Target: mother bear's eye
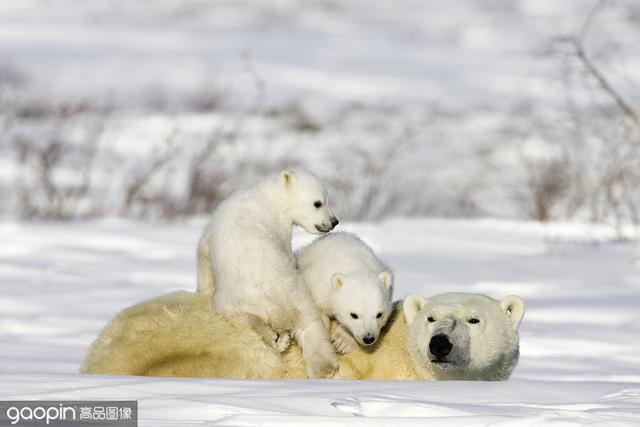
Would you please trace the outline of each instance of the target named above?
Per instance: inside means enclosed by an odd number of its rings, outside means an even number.
[[[378,312],[380,313],[377,313],[376,318],[380,319],[382,317],[383,313],[382,312]]]
[[[480,322],[479,319],[475,318],[472,318],[468,320],[468,323],[472,324],[476,324]]]
[[[320,201],[315,201],[314,204],[315,207],[319,209],[320,208],[322,207],[322,202]]]
[[[428,322],[432,323],[436,321],[435,320],[434,317],[430,316],[427,318]]]
[[[358,319],[358,315],[352,312],[351,314],[350,312],[350,316],[354,319]]]

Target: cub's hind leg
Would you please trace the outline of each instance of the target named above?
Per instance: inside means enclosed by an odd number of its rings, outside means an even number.
[[[291,342],[291,335],[286,331],[277,331],[270,326],[261,318],[252,314],[246,313],[238,317],[240,321],[246,324],[259,334],[265,342],[279,352],[284,352],[289,346]]]

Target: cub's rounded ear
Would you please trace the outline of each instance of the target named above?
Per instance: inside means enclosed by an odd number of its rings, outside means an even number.
[[[390,289],[390,288],[392,284],[392,274],[388,271],[384,271],[378,276],[382,283],[385,289]]]
[[[339,289],[343,286],[344,282],[344,277],[343,275],[339,273],[334,273],[331,279],[331,283],[334,289]]]
[[[294,176],[293,172],[286,170],[284,170],[280,172],[281,179],[285,187],[286,188],[294,182]]]
[[[417,294],[412,294],[405,298],[403,305],[403,310],[406,322],[409,325],[411,325],[417,316],[420,311],[424,306],[428,300],[421,295]]]
[[[525,309],[524,301],[519,297],[514,295],[510,295],[503,299],[500,303],[500,305],[503,311],[509,318],[511,325],[513,329],[517,329],[523,317]]]

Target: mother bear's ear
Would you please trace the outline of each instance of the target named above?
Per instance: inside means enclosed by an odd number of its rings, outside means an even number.
[[[519,324],[523,317],[525,308],[524,305],[524,301],[519,297],[514,295],[510,295],[503,299],[500,303],[500,305],[503,311],[509,318],[513,329],[518,329]]]
[[[405,318],[407,325],[412,324],[415,319],[420,311],[424,306],[427,302],[427,299],[422,296],[418,294],[411,294],[404,299],[403,306],[403,310]]]

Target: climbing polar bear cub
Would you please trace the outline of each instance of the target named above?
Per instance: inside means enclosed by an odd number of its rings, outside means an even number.
[[[288,348],[290,332],[300,347],[311,379],[332,376],[337,368],[337,358],[321,319],[321,314],[306,291],[297,270],[291,246],[292,226],[297,225],[314,234],[328,233],[339,223],[328,207],[326,191],[320,181],[311,173],[304,171],[283,171],[277,175],[247,190],[236,193],[222,203],[213,214],[200,240],[198,248],[198,292],[213,296],[215,311],[237,324],[250,326],[263,337],[265,341],[281,352]]]
[[[508,296],[499,302],[484,295],[456,293],[446,293],[428,299],[416,294],[408,296],[403,303],[403,307],[407,328],[407,347],[416,367],[424,371],[423,377],[430,376],[438,380],[472,379],[485,380],[506,380],[517,363],[519,356],[519,343],[518,328],[524,314],[524,302],[518,296]]]
[[[338,325],[332,333],[331,338],[337,352],[343,355],[352,351],[359,345],[368,346],[377,342],[381,329],[386,323],[391,312],[391,296],[392,276],[390,271],[366,244],[353,233],[330,233],[317,239],[309,245],[299,250],[296,255],[297,263],[305,284],[314,301],[322,312],[325,326],[329,329],[331,319],[335,319]]]

